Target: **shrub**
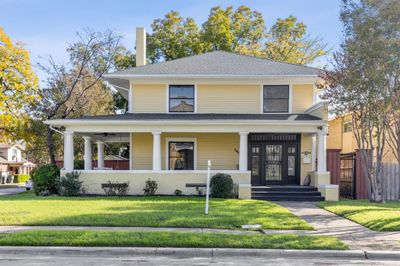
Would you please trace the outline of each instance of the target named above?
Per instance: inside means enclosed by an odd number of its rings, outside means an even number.
[[[129,182],[123,183],[108,181],[108,183],[102,184],[101,185],[102,189],[104,190],[106,195],[108,196],[123,195],[127,195],[127,194],[129,190]]]
[[[85,169],[84,168],[84,160],[74,160],[74,169],[81,170]]]
[[[64,196],[75,196],[80,194],[81,193],[82,185],[83,182],[79,180],[80,173],[76,171],[71,172],[73,173],[68,173],[64,176],[60,178],[59,187],[59,193]]]
[[[14,183],[23,183],[29,180],[30,179],[30,175],[28,174],[18,174],[14,175]]]
[[[145,184],[145,188],[143,190],[145,195],[154,195],[156,191],[158,188],[157,182],[155,181],[151,181],[153,180],[148,179]]]
[[[212,177],[210,182],[211,194],[212,197],[221,198],[229,198],[233,197],[233,190],[234,184],[232,179],[230,175],[219,173],[218,173]]]
[[[182,196],[182,194],[183,194],[181,190],[177,189],[176,189],[174,193],[176,196]]]
[[[57,165],[49,164],[40,167],[34,171],[32,175],[33,187],[36,195],[38,195],[46,191],[50,194],[58,194],[58,184],[60,176],[60,169]]]

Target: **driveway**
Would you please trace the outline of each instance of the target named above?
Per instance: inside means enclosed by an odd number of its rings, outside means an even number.
[[[9,188],[2,188],[0,185],[0,196],[15,194],[20,193],[25,191],[27,190],[23,187]]]

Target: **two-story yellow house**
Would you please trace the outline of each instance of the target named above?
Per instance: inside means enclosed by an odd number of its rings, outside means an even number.
[[[137,67],[106,75],[109,84],[118,90],[129,101],[129,110],[126,114],[86,117],[76,119],[52,120],[45,122],[55,127],[65,128],[64,137],[64,172],[73,171],[73,135],[79,135],[85,139],[85,169],[80,174],[88,193],[103,193],[100,184],[110,181],[130,182],[130,194],[141,194],[146,180],[150,178],[158,183],[157,194],[173,194],[178,188],[185,194],[195,194],[195,188],[187,184],[205,183],[207,163],[211,159],[212,173],[221,172],[230,174],[239,188],[239,198],[267,198],[270,194],[263,189],[286,186],[285,195],[310,196],[304,199],[322,199],[320,192],[327,199],[337,199],[337,186],[330,185],[326,164],[327,103],[316,102],[316,84],[318,77],[318,69],[221,51],[212,52],[161,63],[146,65],[146,41],[144,28],[138,28],[136,45]],[[104,168],[104,142],[130,142],[130,170],[116,171]],[[98,169],[92,169],[91,144],[97,143]],[[300,187],[309,174],[312,187]]]

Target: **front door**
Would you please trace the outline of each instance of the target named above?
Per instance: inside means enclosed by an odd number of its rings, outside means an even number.
[[[283,137],[287,135],[277,135],[276,139],[277,141],[268,134],[268,138],[257,137],[255,141],[249,140],[249,169],[251,172],[252,185],[299,185],[299,174],[300,170],[299,159],[299,138],[290,138],[288,142],[281,142]],[[268,141],[262,141],[264,140],[270,140]]]

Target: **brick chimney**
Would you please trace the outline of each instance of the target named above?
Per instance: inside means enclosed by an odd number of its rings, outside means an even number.
[[[145,27],[137,27],[136,30],[136,66],[141,66],[146,65],[146,32],[144,28]]]

